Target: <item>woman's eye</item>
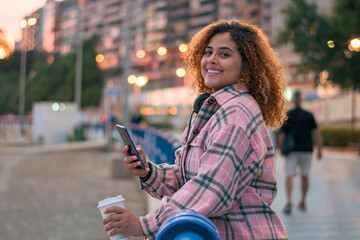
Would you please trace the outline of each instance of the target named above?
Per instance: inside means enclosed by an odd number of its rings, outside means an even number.
[[[231,55],[229,53],[225,52],[220,52],[219,55],[224,58],[228,57]]]
[[[204,52],[204,55],[209,56],[210,56],[212,55],[212,51],[207,50],[207,51]]]

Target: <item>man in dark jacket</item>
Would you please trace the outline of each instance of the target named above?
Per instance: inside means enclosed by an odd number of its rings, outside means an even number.
[[[282,145],[287,135],[291,134],[294,142],[293,150],[288,154],[286,156],[285,171],[286,169],[286,192],[287,202],[284,209],[284,213],[290,214],[292,210],[292,200],[293,180],[296,175],[297,167],[301,170],[301,199],[298,206],[299,210],[304,211],[306,210],[305,198],[309,187],[309,174],[313,150],[312,133],[314,133],[317,145],[317,158],[319,161],[322,157],[322,142],[321,133],[316,124],[313,114],[302,109],[301,107],[302,97],[300,91],[294,92],[292,100],[294,104],[294,108],[287,113],[288,118],[287,120],[280,129],[279,140],[279,145]]]

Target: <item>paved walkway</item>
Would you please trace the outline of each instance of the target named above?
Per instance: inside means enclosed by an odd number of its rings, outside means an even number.
[[[113,159],[119,156],[118,153],[108,153],[103,150],[90,150],[80,146],[78,151],[73,146],[71,151],[66,151],[63,145],[60,152],[55,149],[44,151],[19,148],[15,149],[6,149],[0,148],[0,223],[0,240],[69,240],[80,239],[93,240],[108,239],[101,225],[101,215],[96,207],[98,201],[106,197],[122,194],[126,200],[126,207],[139,215],[143,215],[157,205],[148,207],[145,195],[140,191],[137,178],[113,178],[112,168],[114,163]],[[314,162],[311,174],[311,184],[308,197],[308,211],[304,213],[295,209],[291,215],[283,215],[282,210],[285,203],[283,164],[285,159],[278,155],[277,164],[279,189],[278,196],[273,206],[283,220],[289,232],[289,239],[294,240],[312,239],[316,240],[325,239],[329,240],[360,239],[360,157],[355,154],[325,152],[325,158],[320,162]],[[298,201],[300,188],[298,179],[295,180],[294,201]]]
[[[147,203],[144,194],[140,192],[137,179],[131,177],[127,178],[112,178],[113,159],[120,155],[116,153],[108,153],[103,150],[91,150],[79,147],[83,150],[65,151],[61,145],[59,151],[47,149],[33,151],[29,149],[15,148],[0,149],[0,240],[104,240],[109,239],[104,231],[101,223],[102,219],[96,203],[104,198],[121,194],[126,200],[126,207],[138,215],[144,215],[147,211]],[[140,237],[131,239],[144,239]]]
[[[314,239],[315,240],[349,240],[360,239],[360,157],[355,153],[345,153],[325,151],[324,158],[320,161],[313,160],[310,179],[310,186],[307,198],[307,212],[301,212],[296,209],[300,196],[300,180],[298,176],[294,182],[293,203],[294,207],[291,215],[283,214],[282,210],[286,202],[285,193],[284,159],[279,155],[277,159],[278,183],[279,188],[278,195],[273,205],[273,207],[281,217],[285,224],[289,234],[289,239],[294,240]]]

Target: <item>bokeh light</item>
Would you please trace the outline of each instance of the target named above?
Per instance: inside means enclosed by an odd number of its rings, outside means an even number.
[[[360,40],[359,38],[355,38],[351,40],[348,46],[348,47],[350,51],[354,51],[359,52],[360,50]]]
[[[59,111],[60,107],[60,105],[56,102],[54,103],[53,103],[51,107],[53,109],[51,110],[55,112]]]
[[[136,76],[134,75],[129,75],[127,79],[128,83],[131,84],[135,84],[135,83],[137,80]]]
[[[159,47],[157,50],[158,55],[163,56],[167,53],[167,49],[164,47]]]
[[[139,76],[136,78],[136,82],[135,84],[140,87],[142,87],[146,85],[148,81],[148,77],[144,76]]]
[[[330,48],[334,48],[335,46],[335,44],[333,40],[329,40],[327,43],[328,47]]]
[[[184,77],[186,74],[186,70],[183,68],[178,68],[176,71],[176,75],[179,77]]]
[[[144,58],[146,54],[144,50],[138,50],[136,53],[136,57],[139,58]]]
[[[95,59],[97,63],[100,63],[104,61],[104,55],[103,54],[100,54],[96,55]]]
[[[187,44],[183,44],[185,43],[181,44],[180,44],[178,48],[180,52],[184,53],[188,51],[188,47]]]

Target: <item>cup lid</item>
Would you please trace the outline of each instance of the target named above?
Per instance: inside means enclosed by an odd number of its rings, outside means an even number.
[[[119,195],[115,197],[110,197],[105,199],[98,202],[98,208],[100,208],[100,207],[108,205],[116,202],[120,202],[126,200],[121,196],[123,195]]]

